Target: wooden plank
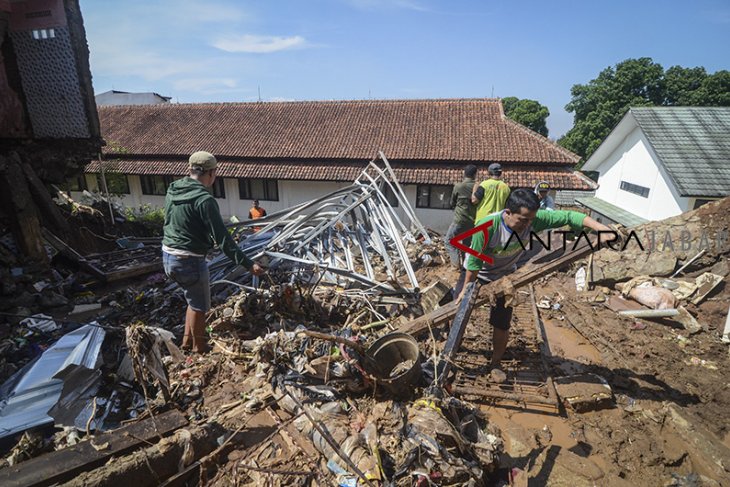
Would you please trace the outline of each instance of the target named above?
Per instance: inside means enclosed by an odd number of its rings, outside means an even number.
[[[63,255],[75,262],[79,263],[85,260],[85,258],[68,245],[62,240],[46,229],[44,228],[42,231],[43,236],[46,241]]]
[[[24,163],[22,167],[26,177],[30,191],[36,204],[41,211],[45,223],[50,222],[64,237],[68,234],[70,230],[69,224],[65,219],[43,183],[38,177],[32,167],[29,163]]]
[[[11,467],[0,470],[0,485],[11,487],[34,487],[47,486],[70,480],[81,472],[91,470],[105,463],[112,457],[124,454],[141,445],[148,446],[147,442],[155,442],[159,435],[166,435],[188,424],[186,417],[176,409],[161,414],[153,418],[149,418],[97,436],[90,441],[84,441],[74,446],[43,455]],[[92,441],[96,445],[108,444],[108,448],[98,451],[91,445]]]
[[[132,267],[111,273],[105,274],[105,279],[107,282],[111,282],[120,280],[131,277],[152,273],[162,269],[162,260],[160,259],[153,262],[141,264],[137,266]]]

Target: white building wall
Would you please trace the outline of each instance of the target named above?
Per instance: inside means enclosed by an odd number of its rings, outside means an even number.
[[[677,215],[687,210],[690,203],[689,198],[680,197],[674,185],[653,151],[640,128],[635,127],[607,158],[596,168],[599,172],[599,187],[596,192],[597,197],[648,220],[658,220]],[[649,188],[648,198],[620,189],[621,180]]]
[[[316,198],[332,192],[340,188],[348,186],[350,183],[280,180],[278,183],[279,201],[260,200],[260,205],[270,214]],[[426,227],[445,234],[454,214],[452,210],[416,208],[416,185],[403,185],[403,190],[416,215]],[[235,216],[240,220],[246,220],[253,200],[243,200],[239,199],[238,183],[236,179],[226,178],[224,182],[226,199],[217,199],[224,220],[228,220],[231,216]],[[115,200],[128,207],[139,207],[143,205],[148,205],[152,208],[164,208],[164,196],[142,195],[140,177],[135,175],[129,175],[130,194]],[[86,174],[87,185],[91,191],[97,190],[95,176]],[[402,220],[405,216],[405,212],[402,207],[398,207],[395,212]],[[71,196],[75,199],[80,200],[82,196],[80,192],[72,192]]]

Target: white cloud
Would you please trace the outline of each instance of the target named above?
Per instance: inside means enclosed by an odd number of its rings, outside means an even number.
[[[232,78],[186,78],[177,80],[173,82],[173,89],[176,91],[182,91],[193,92],[206,95],[249,92],[253,89],[239,87],[237,81]]]
[[[204,68],[204,62],[197,60],[183,57],[175,58],[164,56],[154,52],[146,52],[142,49],[131,49],[127,47],[112,44],[98,45],[90,47],[90,64],[93,72],[105,76],[139,76],[144,79],[154,81],[178,75],[197,72]]]
[[[307,43],[304,37],[300,36],[291,36],[287,37],[275,36],[263,36],[246,34],[244,35],[234,35],[222,37],[215,41],[212,45],[217,48],[229,52],[268,53],[290,49],[295,49],[307,47]]]

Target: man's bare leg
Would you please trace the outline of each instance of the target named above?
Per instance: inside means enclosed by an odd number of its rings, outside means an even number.
[[[192,348],[192,335],[193,335],[191,326],[191,322],[188,316],[190,309],[188,306],[186,313],[184,334],[182,339],[181,348],[185,350],[188,350]]]
[[[186,314],[186,330],[190,325],[189,332],[192,338],[192,351],[199,353],[204,353],[209,351],[205,329],[206,324],[205,319],[205,312],[197,311],[188,306]]]
[[[507,345],[509,337],[509,330],[505,330],[494,327],[493,330],[493,351],[492,356],[491,365],[498,368],[505,352]]]

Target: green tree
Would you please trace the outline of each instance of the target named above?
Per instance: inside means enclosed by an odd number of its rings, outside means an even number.
[[[534,100],[526,99],[521,99],[514,97],[508,97],[502,99],[503,106],[505,115],[515,122],[519,123],[544,136],[548,135],[546,120],[549,115],[549,111],[547,107]]]
[[[631,106],[661,105],[664,99],[665,85],[663,67],[649,58],[628,59],[613,67],[609,67],[600,72],[596,79],[592,80],[586,85],[574,85],[571,90],[572,99],[566,106],[566,111],[575,113],[574,126],[559,140],[559,144],[585,158],[594,152],[603,140]]]
[[[696,104],[696,91],[700,88],[707,77],[706,71],[703,67],[689,68],[684,68],[680,66],[674,66],[666,70],[665,77],[666,88],[665,105],[673,105],[684,106]]]
[[[597,77],[585,85],[574,85],[571,89],[571,100],[566,106],[566,110],[574,114],[574,126],[557,143],[586,159],[591,155],[630,108],[638,106],[730,106],[730,72],[721,70],[709,76],[703,67],[688,68],[673,66],[665,71],[661,65],[646,57],[635,59],[628,59],[601,71]]]
[[[699,106],[730,106],[730,71],[722,70],[708,76],[703,80],[701,85],[694,93],[694,97],[692,101],[692,105]]]

